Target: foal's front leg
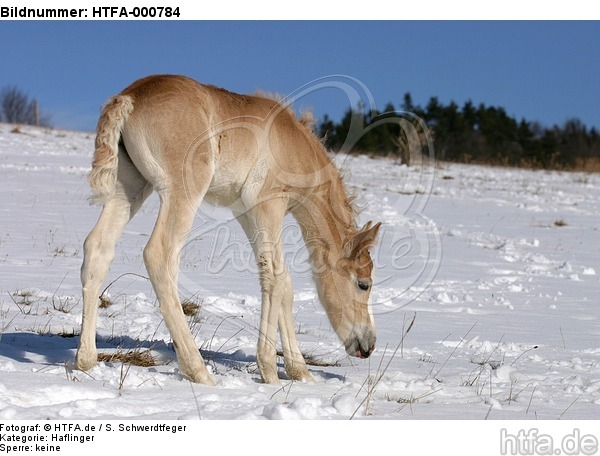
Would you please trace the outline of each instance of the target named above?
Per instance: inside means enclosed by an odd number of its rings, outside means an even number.
[[[259,250],[257,256],[260,277],[262,297],[261,314],[257,351],[257,362],[262,380],[266,383],[279,383],[276,359],[276,347],[277,325],[285,284],[281,277],[277,277],[276,270],[277,261],[274,261],[274,252],[266,250]]]
[[[298,347],[292,313],[293,301],[293,291],[291,278],[287,272],[285,275],[285,289],[281,309],[279,315],[279,327],[281,338],[286,373],[292,380],[303,381],[315,381],[309,372],[304,358]]]
[[[276,357],[277,326],[280,314],[280,309],[285,293],[287,272],[285,271],[283,253],[280,236],[285,209],[281,203],[272,200],[255,206],[244,214],[238,216],[239,221],[252,244],[258,267],[262,301],[257,350],[257,363],[262,380],[266,383],[279,383]]]

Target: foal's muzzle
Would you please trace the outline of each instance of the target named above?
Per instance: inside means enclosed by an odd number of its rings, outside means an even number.
[[[367,358],[371,355],[375,348],[376,337],[374,329],[369,326],[363,326],[355,329],[350,337],[345,341],[345,349],[348,355],[360,358]]]

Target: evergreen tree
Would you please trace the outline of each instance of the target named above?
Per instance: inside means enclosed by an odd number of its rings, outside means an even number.
[[[460,107],[454,102],[445,105],[436,97],[431,97],[424,108],[414,104],[410,92],[405,92],[401,106],[403,113],[395,111],[393,104],[388,103],[382,111],[365,112],[362,106],[347,110],[340,122],[336,124],[326,115],[320,126],[320,133],[326,136],[326,145],[336,152],[344,146],[355,152],[385,155],[400,154],[402,163],[408,163],[411,157],[408,153],[406,133],[400,126],[398,122],[410,122],[417,131],[421,130],[420,123],[414,115],[423,120],[432,133],[437,158],[443,160],[499,165],[528,166],[547,168],[571,168],[578,165],[600,167],[600,136],[595,128],[588,129],[579,119],[570,119],[561,127],[545,128],[536,122],[529,122],[524,119],[518,121],[507,113],[504,108],[481,103],[476,107],[470,99]],[[427,148],[427,141],[424,134],[420,139],[422,147]]]

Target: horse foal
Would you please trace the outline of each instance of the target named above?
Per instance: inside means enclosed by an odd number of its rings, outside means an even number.
[[[290,211],[299,224],[307,248],[320,300],[334,329],[350,355],[365,358],[374,351],[376,336],[369,300],[373,265],[368,249],[374,245],[380,225],[369,222],[360,229],[357,225],[357,214],[340,176],[321,143],[309,128],[282,104],[268,98],[236,94],[180,76],[158,75],[138,80],[110,100],[103,108],[98,123],[93,164],[89,179],[95,198],[104,204],[97,223],[85,240],[81,276],[83,291],[83,314],[81,335],[76,356],[76,368],[87,371],[98,362],[95,338],[99,291],[115,255],[115,246],[127,224],[153,190],[159,194],[160,207],[155,226],[144,250],[144,261],[178,357],[180,371],[192,381],[210,385],[215,384],[205,365],[183,313],[177,289],[180,253],[202,200],[231,209],[251,242],[258,265],[262,300],[257,352],[257,363],[264,383],[279,382],[276,361],[276,335],[279,327],[286,371],[290,379],[313,380],[297,344],[292,317],[293,292],[291,280],[284,261],[281,235],[284,215]]]

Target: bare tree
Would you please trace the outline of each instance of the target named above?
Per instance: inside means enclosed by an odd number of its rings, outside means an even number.
[[[40,114],[38,104],[36,100],[31,98],[15,86],[9,86],[4,88],[0,92],[0,121],[11,123],[45,126],[50,126],[50,116],[46,114]]]

